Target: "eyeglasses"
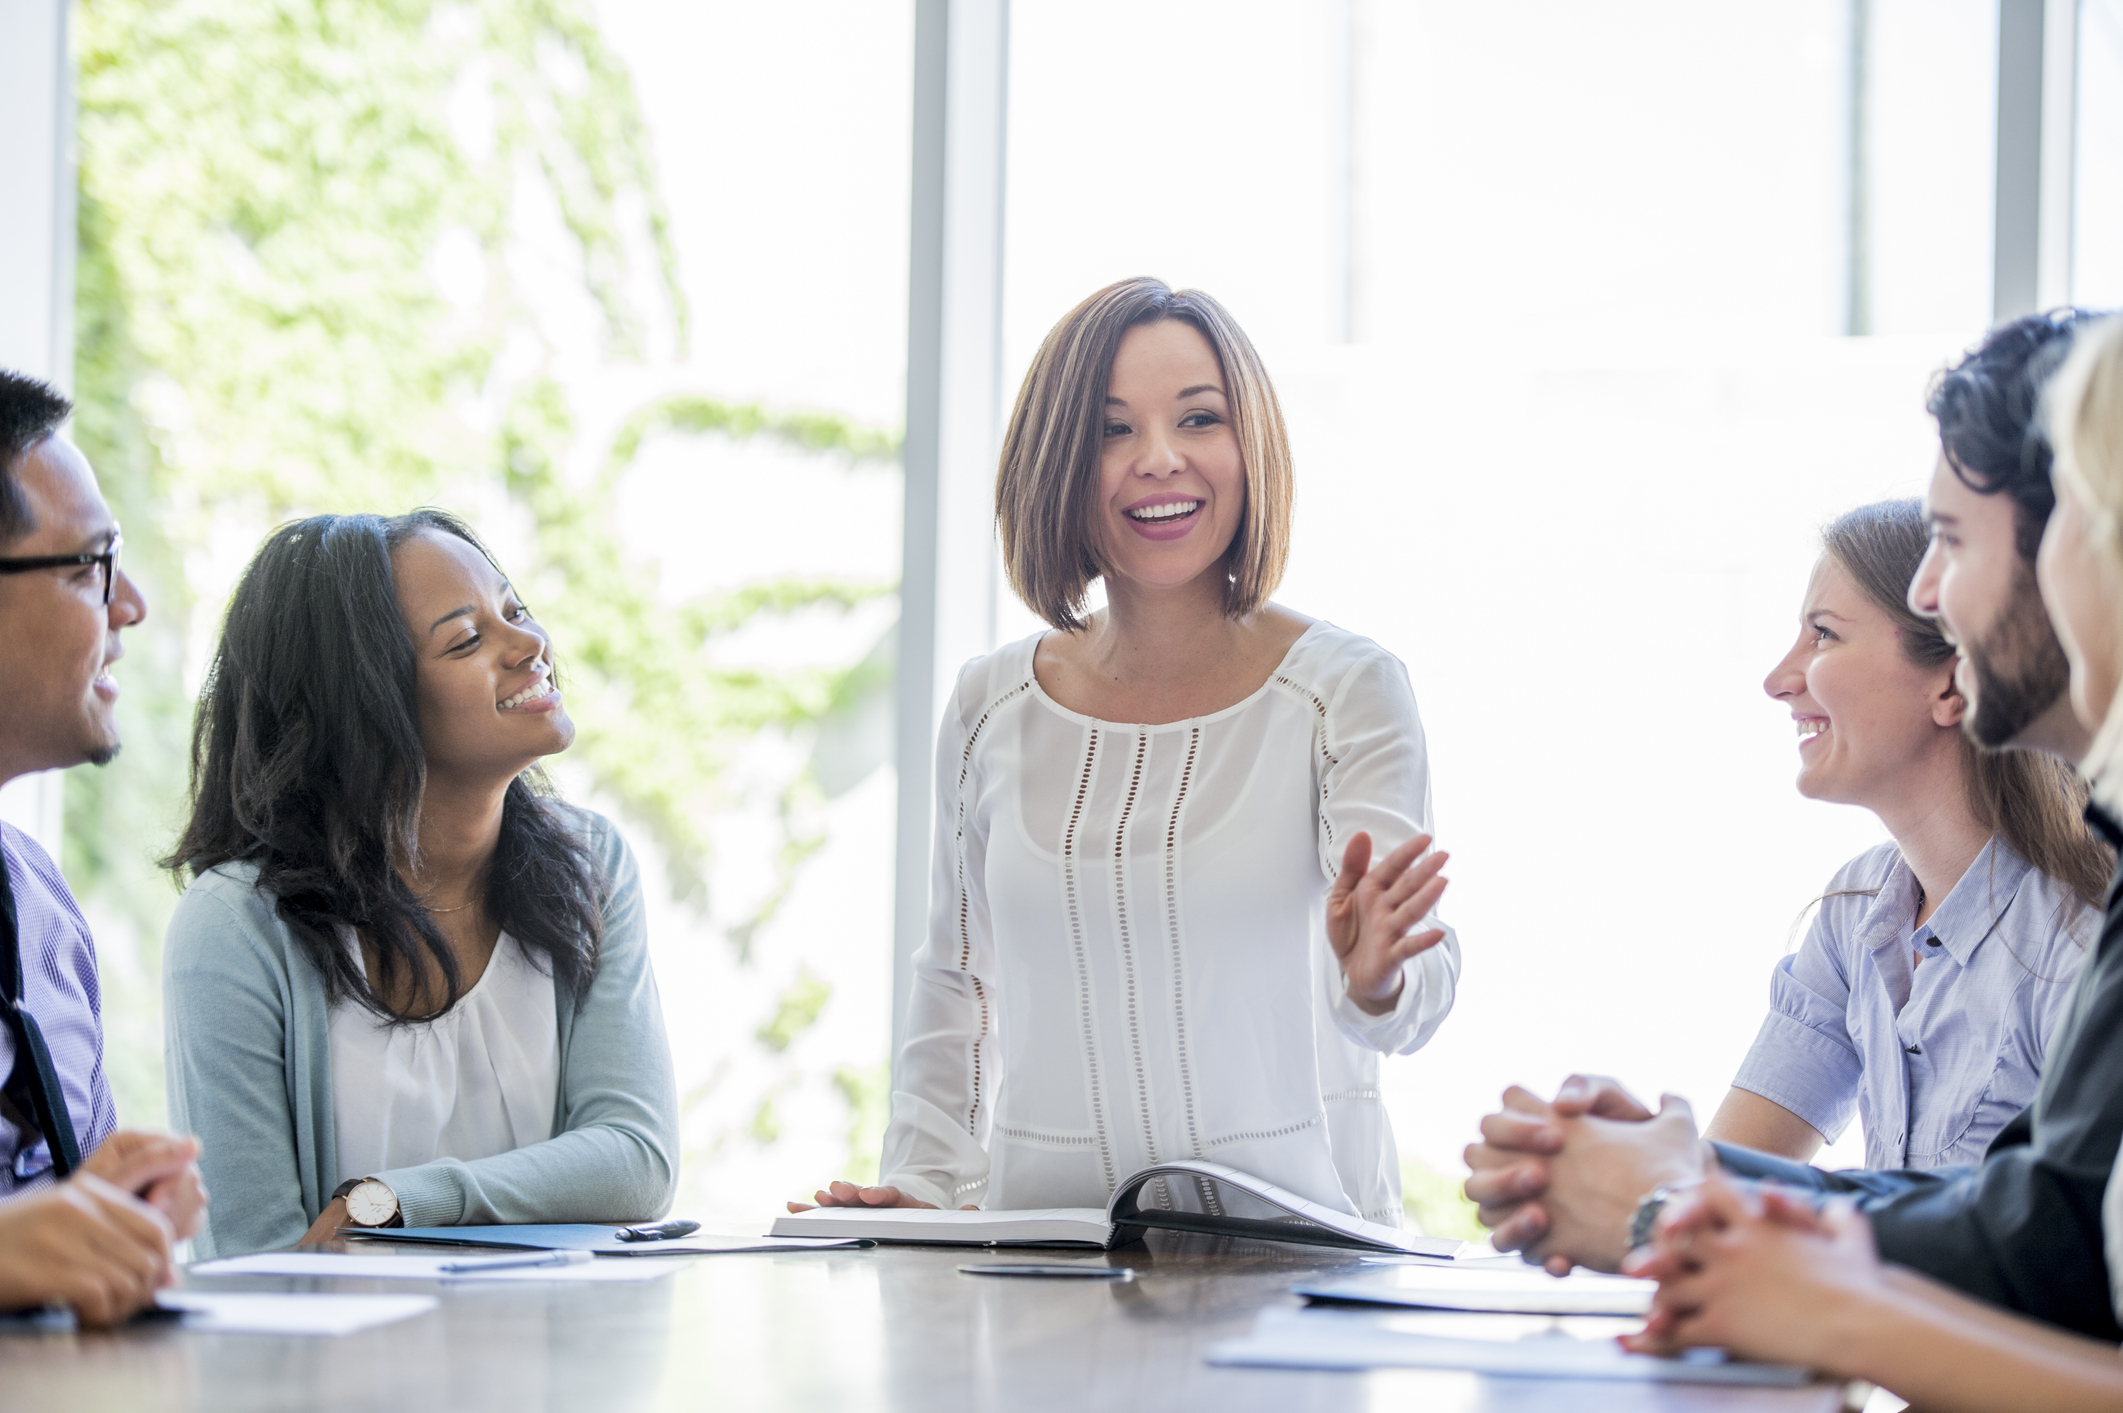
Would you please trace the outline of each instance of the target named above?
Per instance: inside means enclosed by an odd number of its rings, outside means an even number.
[[[115,529],[105,550],[98,553],[52,556],[0,558],[0,574],[14,574],[46,569],[86,567],[92,565],[100,567],[103,581],[102,600],[106,608],[112,601],[123,535]]]

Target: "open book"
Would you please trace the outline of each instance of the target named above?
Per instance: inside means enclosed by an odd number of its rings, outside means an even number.
[[[1463,1247],[1460,1241],[1425,1238],[1321,1206],[1256,1177],[1213,1162],[1183,1158],[1143,1168],[1121,1183],[1106,1208],[976,1211],[893,1208],[821,1208],[777,1218],[769,1234],[779,1237],[839,1237],[914,1244],[1039,1245],[1115,1247],[1138,1239],[1146,1227],[1384,1252],[1450,1258]]]

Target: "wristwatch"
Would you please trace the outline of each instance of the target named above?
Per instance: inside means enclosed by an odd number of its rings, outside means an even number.
[[[396,1193],[385,1183],[373,1177],[347,1179],[332,1194],[334,1199],[345,1199],[349,1224],[365,1228],[400,1227],[404,1225]]]
[[[1628,1230],[1628,1250],[1633,1251],[1649,1243],[1658,1218],[1669,1200],[1680,1192],[1698,1184],[1694,1182],[1672,1185],[1661,1185],[1641,1199],[1633,1211]]]

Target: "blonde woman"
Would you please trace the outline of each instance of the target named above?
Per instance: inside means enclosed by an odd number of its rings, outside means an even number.
[[[1663,1218],[1653,1249],[1630,1268],[1661,1282],[1650,1327],[1634,1343],[1648,1350],[1715,1344],[1748,1357],[1802,1363],[1840,1377],[1866,1379],[1936,1413],[2010,1408],[2022,1413],[2070,1413],[2123,1406],[2123,1362],[2114,1343],[2078,1336],[1989,1306],[1911,1271],[1881,1263],[1865,1218],[1839,1203],[1821,1211],[1775,1188],[1751,1193],[1714,1176]],[[2037,567],[2042,592],[2070,665],[2070,697],[2075,714],[2097,737],[2084,764],[2097,804],[2113,818],[2123,805],[2123,538],[2123,321],[2112,320],[2085,333],[2048,395],[2057,502],[2043,538]],[[2080,992],[2081,1026],[2111,1026],[2115,1012],[2114,939]],[[2111,1178],[2103,1216],[2112,1289],[2123,1269],[2123,1186]],[[2037,1250],[2077,1234],[2031,1226],[2010,1232],[2011,1240]],[[2113,1032],[2078,1036],[2080,1046],[2123,1042]],[[2111,885],[2107,932],[2116,928],[2119,907]],[[2123,1288],[2111,1291],[2123,1311]]]
[[[1375,643],[1269,602],[1288,555],[1291,454],[1276,397],[1252,344],[1213,298],[1136,278],[1094,293],[1054,327],[1027,373],[1010,422],[997,483],[997,516],[1012,587],[1053,628],[966,665],[945,714],[938,749],[930,936],[919,954],[878,1187],[834,1183],[819,1204],[1031,1208],[1104,1205],[1120,1180],[1155,1161],[1200,1156],[1252,1173],[1316,1202],[1383,1224],[1400,1222],[1399,1164],[1379,1091],[1378,1055],[1420,1048],[1450,1011],[1460,964],[1456,940],[1434,915],[1445,855],[1430,851],[1429,780],[1423,732],[1404,668]],[[1106,607],[1086,612],[1092,580],[1104,580]]]

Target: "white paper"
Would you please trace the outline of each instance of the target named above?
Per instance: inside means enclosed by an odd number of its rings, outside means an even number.
[[[1589,1315],[1642,1316],[1648,1314],[1657,1283],[1578,1270],[1561,1280],[1520,1262],[1516,1269],[1493,1267],[1445,1271],[1426,1265],[1404,1265],[1347,1279],[1311,1282],[1297,1286],[1297,1293],[1314,1298],[1359,1301],[1440,1310],[1541,1315]]]
[[[682,1238],[632,1243],[578,1244],[525,1242],[522,1246],[483,1237],[497,1228],[465,1227],[462,1238],[424,1233],[411,1235],[395,1229],[342,1229],[341,1234],[355,1245],[392,1244],[463,1253],[550,1250],[591,1250],[599,1257],[663,1257],[693,1255],[754,1253],[793,1250],[854,1249],[866,1244],[861,1237],[783,1237],[712,1233],[695,1233]]]
[[[474,1281],[638,1282],[658,1278],[691,1263],[676,1259],[652,1262],[597,1259],[568,1265],[446,1271],[441,1268],[457,1262],[508,1259],[504,1256],[457,1253],[442,1255],[371,1255],[318,1252],[269,1252],[202,1262],[187,1269],[188,1276],[287,1276]]]
[[[1210,1364],[1345,1370],[1391,1367],[1466,1370],[1494,1376],[1726,1384],[1797,1387],[1810,1381],[1809,1371],[1789,1366],[1727,1362],[1720,1351],[1694,1351],[1680,1360],[1628,1353],[1612,1337],[1631,1322],[1458,1314],[1388,1315],[1384,1313],[1270,1309],[1262,1312],[1252,1335],[1211,1346],[1207,1358]]]
[[[163,1291],[156,1297],[160,1308],[185,1311],[182,1328],[195,1332],[338,1336],[398,1321],[433,1310],[438,1303],[434,1296],[285,1293],[220,1293],[186,1289]]]

